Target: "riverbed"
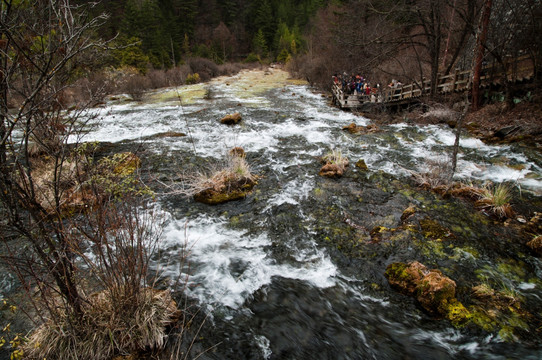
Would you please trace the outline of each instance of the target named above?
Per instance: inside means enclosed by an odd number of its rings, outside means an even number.
[[[234,76],[215,79],[208,83],[160,90],[146,95],[144,102],[113,99],[100,109],[82,141],[110,142],[113,149],[129,149],[141,156],[143,176],[158,196],[154,206],[166,219],[159,257],[155,259],[162,285],[184,293],[201,308],[206,318],[194,351],[209,349],[201,358],[219,359],[541,359],[542,264],[525,245],[525,237],[516,218],[506,223],[478,210],[466,199],[446,198],[416,186],[411,173],[427,171],[427,159],[447,161],[456,136],[451,128],[439,125],[419,126],[408,124],[384,126],[372,134],[354,135],[341,129],[353,122],[363,127],[372,123],[370,119],[332,107],[328,95],[314,91],[304,82],[290,79],[287,73],[277,68],[244,71]],[[489,327],[471,323],[461,327],[424,312],[415,299],[401,294],[390,287],[384,274],[389,263],[398,262],[418,261],[440,270],[456,282],[458,297],[466,306],[480,306],[471,295],[472,288],[483,283],[517,297],[520,311],[503,309]],[[456,179],[466,183],[507,182],[514,191],[513,205],[525,221],[542,209],[542,166],[540,152],[521,145],[488,145],[466,134],[461,140]],[[242,147],[253,172],[259,176],[258,184],[245,199],[216,206],[201,204],[174,192],[183,174],[219,165],[232,147]],[[332,150],[339,150],[351,163],[342,179],[319,177],[320,158]],[[428,219],[447,231],[446,237],[430,236],[421,225]],[[220,117],[236,112],[242,114],[243,122],[234,126],[219,124]],[[401,219],[404,210],[413,205],[417,212],[407,220]],[[368,170],[353,165],[362,158]],[[181,261],[181,253],[188,248],[188,261]]]

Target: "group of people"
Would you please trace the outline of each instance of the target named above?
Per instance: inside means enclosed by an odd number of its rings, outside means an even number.
[[[340,86],[344,94],[365,95],[369,96],[369,95],[377,93],[379,89],[378,83],[375,87],[371,87],[370,83],[362,76],[358,73],[357,75],[352,74],[349,77],[347,73],[341,74],[333,74],[333,80],[334,84]]]

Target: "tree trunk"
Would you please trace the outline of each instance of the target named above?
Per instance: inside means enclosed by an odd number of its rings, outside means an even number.
[[[485,0],[483,11],[482,13],[481,24],[477,42],[475,55],[473,72],[472,91],[472,109],[476,111],[479,107],[480,101],[480,81],[485,45],[487,37],[490,17],[492,5],[492,0]]]

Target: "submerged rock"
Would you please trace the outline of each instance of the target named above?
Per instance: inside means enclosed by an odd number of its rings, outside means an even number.
[[[368,170],[368,167],[365,162],[364,159],[359,159],[355,164],[356,167],[361,170],[366,171]]]
[[[238,123],[242,120],[242,117],[240,113],[238,112],[235,113],[226,115],[219,121],[223,124],[230,125],[234,125]]]

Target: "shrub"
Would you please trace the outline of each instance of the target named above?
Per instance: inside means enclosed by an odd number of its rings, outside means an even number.
[[[192,73],[198,73],[202,81],[207,81],[213,77],[218,76],[219,74],[218,66],[212,61],[208,59],[204,58],[191,58],[188,62]]]
[[[189,74],[186,79],[186,84],[195,84],[200,82],[200,75],[197,73],[192,73],[194,74]]]
[[[242,68],[243,67],[239,64],[235,63],[224,63],[226,64],[219,65],[218,68],[219,75],[223,76],[227,76],[237,74]]]
[[[146,76],[142,75],[132,75],[126,82],[124,88],[125,92],[131,96],[136,102],[142,100],[145,91],[151,87],[150,80]]]
[[[190,67],[185,64],[180,66],[167,70],[165,74],[167,79],[170,86],[179,86],[185,83],[185,79],[187,78],[190,73]]]
[[[167,73],[163,70],[159,70],[153,69],[148,72],[147,75],[150,87],[153,89],[163,88],[169,86],[169,83],[166,74]]]
[[[245,59],[244,62],[246,63],[261,62],[260,56],[254,53],[250,53]]]

